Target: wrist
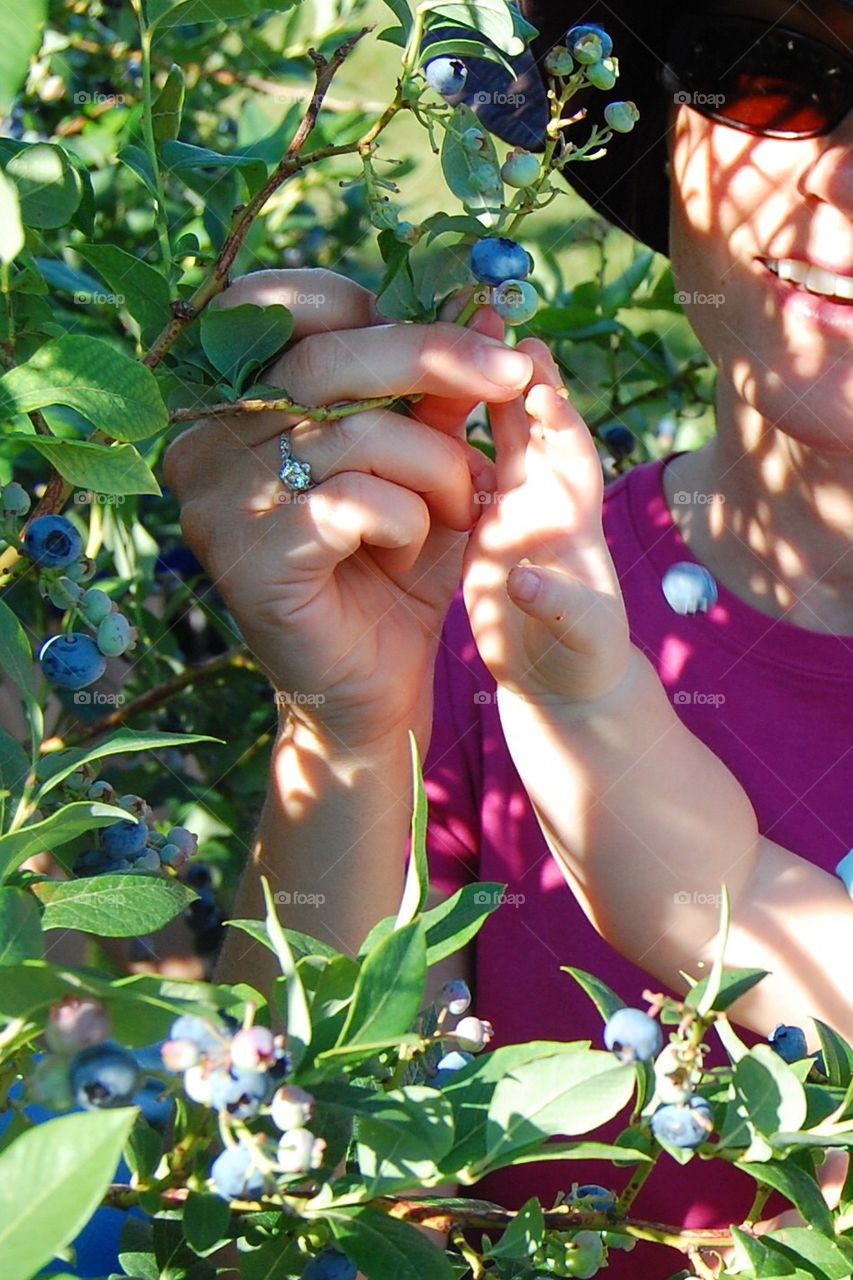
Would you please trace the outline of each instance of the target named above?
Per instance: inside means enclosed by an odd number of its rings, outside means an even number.
[[[398,767],[403,760],[409,773],[411,757],[409,731],[414,733],[421,765],[428,749],[432,728],[432,698],[428,708],[419,708],[411,718],[390,727],[355,726],[310,720],[292,707],[279,709],[279,728],[273,751],[273,760],[285,753],[295,753],[321,760],[340,778],[357,772],[366,765],[391,764]]]

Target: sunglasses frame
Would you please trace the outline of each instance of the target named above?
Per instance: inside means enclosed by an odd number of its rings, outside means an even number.
[[[819,51],[835,61],[842,74],[846,68],[850,90],[847,104],[842,106],[837,118],[831,116],[823,128],[809,131],[785,130],[758,128],[730,118],[708,103],[685,103],[704,117],[755,136],[787,140],[804,140],[824,136],[834,131],[853,107],[853,58],[802,32],[779,26],[770,26],[760,20],[725,14],[716,14],[706,18],[701,15],[691,15],[678,24],[671,39],[666,59],[659,68],[658,77],[661,87],[674,94],[685,94],[694,99],[697,91],[689,87],[668,60],[674,53],[677,38],[689,36],[691,29],[706,32],[712,37],[724,39],[726,31],[755,32],[758,41],[762,35],[792,39],[808,50]]]

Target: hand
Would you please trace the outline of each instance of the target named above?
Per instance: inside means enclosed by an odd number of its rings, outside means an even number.
[[[429,325],[386,323],[375,309],[370,291],[326,270],[259,271],[236,281],[219,300],[220,305],[285,303],[295,315],[295,341],[263,375],[264,383],[285,388],[294,402],[316,405],[387,395],[427,393],[408,416],[382,408],[327,422],[315,422],[272,411],[200,422],[172,443],[165,458],[166,480],[179,499],[183,534],[207,570],[274,686],[292,698],[291,713],[315,728],[330,730],[346,748],[363,744],[407,726],[414,729],[425,752],[431,721],[432,671],[443,620],[459,580],[466,535],[474,518],[474,484],[490,484],[491,463],[465,440],[465,421],[478,402],[513,398],[530,377],[532,362],[520,356],[514,384],[504,385],[477,366],[478,357],[514,358],[500,340],[504,325],[490,309],[476,316],[477,333],[442,321]],[[310,464],[317,487],[299,495],[287,495],[278,479],[280,432],[292,424],[292,454]]]
[[[601,519],[603,476],[597,451],[586,425],[568,401],[549,348],[535,338],[518,344],[535,361],[535,374],[526,396],[489,407],[496,454],[496,492],[484,502],[485,510],[469,541],[464,558],[464,598],[480,654],[499,685],[531,701],[586,702],[603,696],[618,684],[626,672],[631,650],[627,620],[617,577],[604,537]],[[509,573],[524,557],[532,563],[541,584],[534,601],[521,601],[518,571]]]

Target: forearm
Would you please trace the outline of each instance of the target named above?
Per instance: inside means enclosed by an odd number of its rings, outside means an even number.
[[[537,706],[499,689],[498,703],[507,742],[549,845],[592,924],[617,950],[668,985],[683,990],[679,970],[700,974],[697,964],[711,959],[719,923],[720,886],[725,882],[733,904],[733,922],[727,954],[728,964],[768,968],[773,974],[737,1006],[737,1019],[766,1035],[778,1021],[792,1022],[811,1013],[850,1033],[850,1011],[835,975],[850,971],[853,906],[839,880],[760,836],[753,808],[734,774],[677,718],[650,663],[634,648],[628,675],[616,690],[593,706]]]
[[[330,733],[320,736],[292,723],[284,727],[273,749],[269,789],[250,858],[231,914],[237,918],[263,919],[265,912],[260,876],[268,877],[283,925],[320,938],[346,954],[354,955],[375,921],[397,911],[404,881],[406,847],[413,805],[411,756],[406,726],[386,738],[350,750],[340,745]],[[247,981],[266,992],[278,971],[273,955],[233,928],[227,935],[217,975],[220,981]],[[414,727],[422,753],[429,740],[429,723]]]

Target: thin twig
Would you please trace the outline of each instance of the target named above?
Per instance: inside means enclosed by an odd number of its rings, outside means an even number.
[[[200,404],[196,407],[173,410],[170,414],[170,423],[194,422],[202,417],[240,415],[268,411],[283,412],[320,421],[338,419],[368,410],[397,404],[402,398],[398,392],[392,395],[326,406],[313,406],[303,405],[285,398],[275,399],[249,399],[233,402],[223,402],[210,405]],[[423,398],[423,392],[405,397],[408,402],[414,403]]]

